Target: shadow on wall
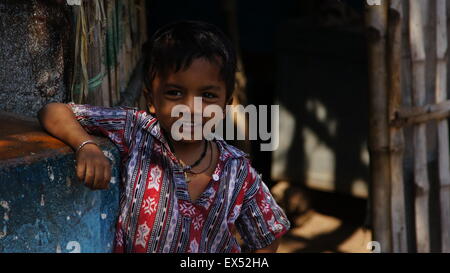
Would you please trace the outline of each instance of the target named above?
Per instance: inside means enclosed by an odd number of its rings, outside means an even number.
[[[287,206],[292,196],[302,191],[306,186],[316,189],[341,193],[363,198],[368,198],[369,158],[367,147],[368,102],[367,85],[367,63],[365,39],[362,30],[351,28],[330,29],[306,27],[300,21],[289,21],[281,28],[278,61],[278,83],[275,103],[280,104],[280,149],[274,152],[274,162],[271,174],[275,180],[288,180],[290,184],[286,191],[285,201]],[[293,219],[301,213],[296,207],[288,211]]]

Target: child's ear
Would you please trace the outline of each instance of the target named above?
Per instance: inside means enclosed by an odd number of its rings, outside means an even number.
[[[148,106],[148,110],[150,114],[154,115],[156,114],[156,110],[153,104],[149,103],[148,102],[147,108]]]
[[[143,90],[147,105],[147,106],[149,113],[153,114],[154,115],[156,114],[156,110],[154,106],[153,97],[151,91],[145,86],[143,86]]]

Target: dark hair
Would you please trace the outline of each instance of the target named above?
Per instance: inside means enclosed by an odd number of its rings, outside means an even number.
[[[215,26],[209,23],[194,21],[179,21],[167,25],[159,29],[152,37],[146,53],[146,59],[144,65],[144,81],[148,90],[151,90],[151,83],[158,74],[165,78],[169,72],[177,72],[188,68],[196,58],[204,58],[220,66],[220,75],[226,86],[227,99],[231,97],[233,91],[235,86],[236,58],[236,53],[231,43],[222,31]]]

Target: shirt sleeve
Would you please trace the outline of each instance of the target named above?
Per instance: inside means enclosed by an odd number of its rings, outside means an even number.
[[[127,153],[130,142],[130,134],[136,119],[138,112],[136,108],[122,107],[110,107],[112,108],[98,106],[94,106],[83,104],[68,103],[67,105],[70,106],[77,120],[80,124],[88,133],[103,136],[109,138],[118,148],[121,154]]]
[[[245,243],[250,250],[260,249],[269,245],[288,231],[290,227],[290,223],[287,218],[282,208],[277,204],[265,183],[261,179],[253,167],[249,166],[249,171],[246,179],[247,186],[240,214],[236,222],[236,227]]]

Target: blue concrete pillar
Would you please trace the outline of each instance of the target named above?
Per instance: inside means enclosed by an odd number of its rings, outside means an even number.
[[[120,163],[119,153],[116,147],[107,139],[99,138],[97,140],[105,154],[111,161],[113,166],[112,179],[108,190],[93,191],[81,184],[75,176],[75,157],[71,149],[63,143],[43,132],[36,120],[19,118],[0,114],[0,178],[0,252],[112,252],[115,227],[118,214],[119,201]]]

